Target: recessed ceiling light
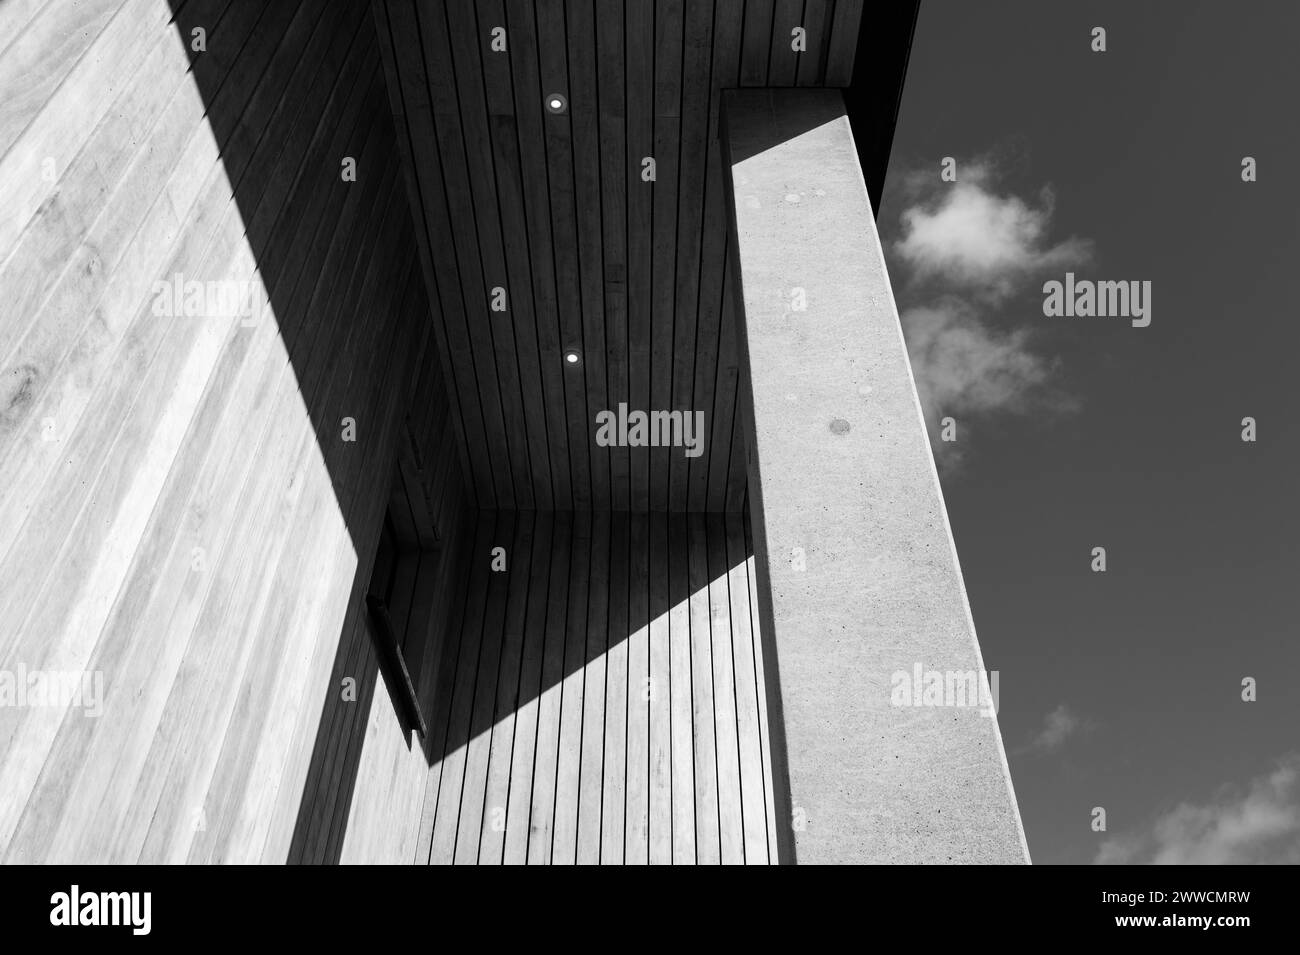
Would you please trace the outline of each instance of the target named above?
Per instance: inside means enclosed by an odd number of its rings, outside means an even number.
[[[545,99],[546,106],[549,111],[557,114],[565,112],[567,107],[567,101],[563,95],[559,93],[553,93],[547,95]]]
[[[565,353],[564,358],[565,362],[572,365],[578,364],[580,360],[580,356],[577,351],[571,350]]]

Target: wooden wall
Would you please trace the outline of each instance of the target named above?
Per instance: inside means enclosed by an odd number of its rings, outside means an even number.
[[[473,528],[468,580],[438,667],[430,752],[433,758],[421,804],[409,795],[404,805],[423,805],[418,838],[402,861],[442,863],[764,863],[775,860],[776,829],[761,644],[756,627],[754,564],[743,515],[484,512]],[[505,549],[506,567],[494,571],[489,557],[496,546]]]
[[[282,861],[287,858],[343,634],[359,633],[358,611],[390,485],[393,450],[404,425],[429,430],[427,461],[454,453],[455,410],[434,421],[444,365],[436,352],[411,224],[370,7],[365,3],[123,0],[41,3],[8,0],[0,15],[0,675],[35,670],[102,676],[102,713],[71,704],[0,706],[0,857],[7,861]],[[187,281],[244,283],[253,304],[250,316],[159,314],[153,283],[179,274]],[[356,182],[341,180],[343,157],[356,158]],[[459,494],[458,468],[443,468],[450,494]],[[206,52],[188,48],[199,27],[206,33]],[[345,440],[344,418],[355,423],[355,441]]]
[[[741,432],[736,425],[736,349],[729,314],[736,293],[724,283],[727,234],[717,122],[719,88],[738,86],[846,86],[850,82],[864,7],[862,0],[447,0],[375,0],[400,146],[409,158],[417,234],[428,286],[440,305],[439,335],[452,359],[451,383],[463,425],[478,505],[485,508],[737,511],[743,506],[746,468]],[[624,401],[635,410],[701,410],[708,432],[703,456],[687,460],[677,448],[608,448],[595,445],[595,415]],[[567,98],[567,111],[552,114],[543,102],[556,92]],[[807,51],[792,50],[792,29],[806,29]],[[506,311],[492,311],[493,288],[506,290]],[[657,162],[654,182],[641,178],[646,156]],[[493,48],[496,30],[504,30],[504,50]],[[569,349],[582,355],[578,365],[564,362]]]
[[[368,862],[390,864],[411,862],[418,833],[422,798],[431,757],[428,744],[404,716],[400,678],[390,663],[385,669],[373,618],[366,612],[356,614],[337,651],[289,858],[294,863]],[[389,510],[399,538],[412,545],[395,576],[388,610],[425,715],[436,711],[436,671],[448,625],[464,595],[469,539],[475,514],[465,506],[455,457],[440,452],[450,441],[447,403],[431,348],[425,370],[439,378],[438,391],[420,391],[398,446]],[[345,692],[345,680],[355,680],[350,692]],[[437,427],[420,417],[442,422]]]

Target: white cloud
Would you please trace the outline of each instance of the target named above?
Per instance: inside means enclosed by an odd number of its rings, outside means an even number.
[[[1300,864],[1300,754],[1292,754],[1279,761],[1274,771],[1251,780],[1245,787],[1230,787],[1206,805],[1184,803],[1154,821],[1147,829],[1104,841],[1095,860],[1098,864]]]
[[[1054,199],[1050,188],[1043,188],[1035,205],[1013,195],[997,195],[992,189],[992,171],[985,163],[969,163],[961,168],[958,183],[943,183],[932,179],[931,194],[918,196],[919,202],[902,211],[899,219],[903,235],[893,243],[893,252],[909,269],[915,282],[937,280],[947,288],[962,288],[988,301],[999,302],[1016,293],[1036,274],[1081,265],[1091,257],[1091,243],[1074,237],[1049,245],[1047,238],[1054,210]],[[908,187],[915,191],[917,180],[912,177]]]
[[[1082,266],[1091,256],[1090,242],[1076,238],[1049,242],[1055,203],[1050,188],[1044,188],[1034,202],[996,192],[993,161],[980,159],[958,164],[958,183],[943,183],[935,171],[903,173],[891,182],[894,195],[885,204],[904,207],[896,218],[900,236],[886,245],[892,269],[907,280],[898,284],[901,319],[920,396],[930,427],[937,462],[947,471],[959,464],[964,443],[970,437],[969,419],[1012,414],[1057,414],[1076,410],[1079,404],[1059,384],[1059,361],[1041,352],[1040,329],[1031,323],[1040,315],[1040,302],[1035,298],[1028,322],[1006,329],[1005,314],[1014,310],[1016,296],[1029,291],[1039,292],[1039,274]],[[939,441],[939,419],[950,416],[958,421],[958,442]]]
[[[1052,753],[1060,750],[1067,739],[1089,728],[1085,721],[1070,711],[1064,703],[1047,714],[1041,729],[1037,732],[1023,751],[1033,753]]]
[[[958,300],[947,298],[939,301],[906,309],[901,316],[913,369],[923,406],[935,417],[941,414],[1027,413],[1040,406],[1064,411],[1071,403],[1051,386],[1057,363],[1033,351],[1031,330],[1022,328],[1001,332],[984,321],[976,310]]]

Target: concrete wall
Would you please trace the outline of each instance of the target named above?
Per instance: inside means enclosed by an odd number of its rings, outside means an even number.
[[[749,478],[777,769],[784,769],[783,862],[1021,862],[1029,860],[996,721],[986,706],[896,705],[896,686],[911,685],[915,668],[944,674],[982,671],[983,665],[853,138],[838,91],[732,91],[724,102],[742,308],[737,310],[749,459]]]

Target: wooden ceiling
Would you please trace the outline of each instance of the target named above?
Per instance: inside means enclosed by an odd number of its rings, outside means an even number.
[[[746,462],[736,409],[737,367],[726,270],[727,220],[717,122],[720,89],[739,86],[848,86],[852,73],[864,0],[446,0],[376,0],[375,10],[431,302],[471,485],[482,509],[736,511],[745,506]],[[704,411],[704,452],[688,459],[682,447],[599,447],[595,415],[622,403],[637,411]],[[793,30],[806,30],[806,51],[792,50]],[[493,311],[494,289],[505,290],[505,311]],[[643,180],[644,159],[655,160],[655,181]],[[562,112],[547,109],[554,93],[568,101]]]

